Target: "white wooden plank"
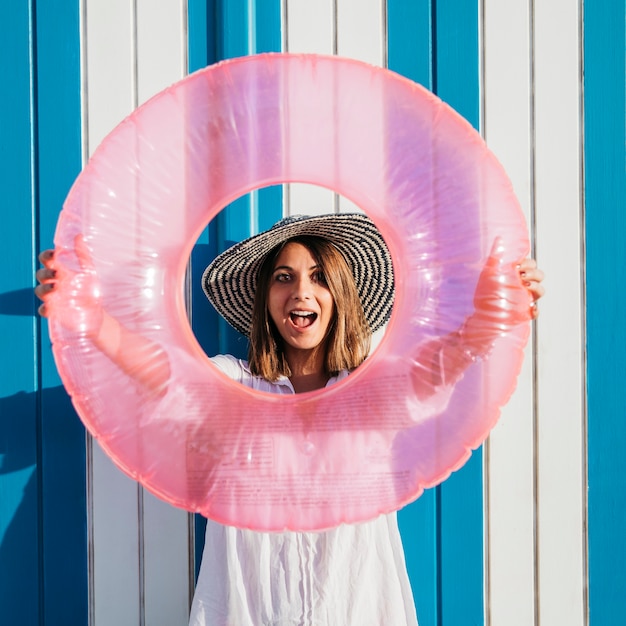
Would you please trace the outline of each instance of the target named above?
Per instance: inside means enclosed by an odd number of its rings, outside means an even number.
[[[189,604],[189,527],[187,514],[142,492],[136,483],[124,476],[96,446],[94,450],[90,483],[91,500],[92,622],[97,626],[112,624],[186,624]],[[186,66],[186,43],[183,0],[168,0],[157,5],[141,0],[137,3],[124,0],[87,0],[85,10],[86,82],[86,103],[91,150],[138,104],[182,77]],[[181,159],[181,172],[185,166]]]
[[[337,52],[340,56],[359,60],[377,66],[385,66],[385,45],[386,27],[384,16],[384,2],[380,0],[341,0],[337,5]],[[352,212],[362,210],[349,199],[341,196],[338,201],[340,212]],[[381,147],[377,154],[383,156],[383,141],[381,136]]]
[[[384,45],[385,37],[384,5],[382,0],[344,0],[337,2],[304,3],[287,0],[286,10],[287,18],[287,49],[291,52],[309,52],[325,54],[337,53],[341,56],[358,59],[379,66],[384,64]],[[336,197],[330,192],[319,187],[289,186],[287,201],[289,214],[318,214],[335,210],[348,211],[360,211],[361,209],[347,198],[340,196]]]
[[[91,442],[91,474],[88,479],[92,509],[89,513],[90,525],[90,609],[93,626],[106,626],[110,624],[139,623],[140,608],[139,561],[138,486],[122,474],[96,444]],[[92,153],[107,134],[132,111],[135,98],[134,75],[134,24],[132,4],[125,0],[86,0],[84,4],[85,94],[88,151]]]
[[[555,0],[549,3],[534,2],[535,20],[536,187],[537,211],[537,256],[547,275],[546,284],[549,294],[542,303],[541,319],[538,326],[540,362],[538,372],[539,420],[538,424],[539,620],[541,624],[557,623],[579,626],[585,623],[585,510],[583,374],[583,356],[581,298],[583,272],[581,259],[582,217],[581,183],[580,24],[579,2]]]
[[[139,624],[141,590],[139,581],[140,553],[138,515],[138,485],[119,471],[94,441],[92,455],[93,464],[92,487],[93,507],[91,513],[91,522],[93,526],[91,548],[93,556],[93,568],[91,584],[91,608],[94,626],[111,626],[119,624]]]
[[[151,0],[137,0],[137,70],[138,104],[141,104],[157,93],[179,80],[185,75],[187,65],[185,13],[186,2],[182,0],[161,0],[157,3]]]
[[[145,624],[181,626],[188,622],[190,569],[188,515],[144,491],[143,498],[143,529],[144,553],[143,571]],[[136,25],[137,91],[139,105],[184,77],[187,68],[185,13],[185,3],[181,0],[163,0],[158,3],[147,0],[137,0]],[[182,138],[177,147],[181,158],[170,160],[165,176],[154,155],[148,155],[143,162],[143,173],[149,179],[157,175],[165,189],[185,184],[186,168]],[[182,217],[168,225],[168,235],[178,241],[185,226]]]
[[[132,111],[134,99],[134,66],[132,4],[125,0],[84,0],[85,21],[86,71],[86,101],[89,149],[90,155],[106,135],[123,119]]]
[[[304,183],[291,183],[289,186],[289,192],[288,207],[284,214],[289,215],[321,215],[334,212],[334,195],[330,190],[317,186]]]
[[[486,567],[487,581],[486,608],[487,622],[493,626],[529,626],[535,622],[534,441],[533,364],[533,342],[527,348],[523,369],[518,380],[517,388],[485,446],[486,512]],[[511,180],[529,223],[533,207],[532,188],[532,149],[530,22],[529,7],[523,3],[512,4],[494,0],[485,0],[482,25],[484,61],[483,76],[483,133],[488,144],[501,161]]]
[[[285,52],[297,53],[332,54],[336,51],[336,33],[335,4],[334,0],[316,0],[316,2],[303,2],[299,0],[284,0],[286,23],[282,25],[285,32]],[[335,196],[330,190],[310,185],[290,185],[285,187],[285,212],[289,215],[313,215],[333,212],[335,205]]]
[[[144,490],[144,568],[145,590],[145,624],[157,626],[184,626],[188,623],[190,590],[189,527],[189,515],[184,511],[167,504]]]
[[[336,37],[335,0],[317,0],[313,2],[304,2],[300,0],[284,0],[285,4],[286,28],[285,40],[286,44],[285,51],[292,53],[332,54],[336,52]]]
[[[385,36],[386,26],[384,18],[385,14],[385,2],[381,0],[342,0],[337,3],[337,53],[341,56],[357,59],[378,66],[383,66],[385,61]]]

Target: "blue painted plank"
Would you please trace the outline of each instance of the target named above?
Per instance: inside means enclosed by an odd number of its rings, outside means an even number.
[[[429,489],[414,503],[398,511],[398,522],[403,541],[406,563],[420,625],[434,626],[440,623],[440,570],[439,566],[440,548],[440,489]],[[434,6],[432,0],[387,0],[387,48],[388,68],[432,90],[434,66],[433,59],[434,42],[433,19]]]
[[[252,3],[247,0],[223,0],[217,4],[216,21],[218,47],[217,52],[219,60],[254,54],[260,51],[280,51],[280,2],[273,0]],[[270,222],[277,221],[271,217],[280,213],[282,202],[282,193],[278,190],[267,190],[262,192],[254,191],[232,202],[217,218],[217,244],[219,252],[226,249],[235,243],[252,235],[270,218]],[[233,354],[242,357],[247,355],[247,341],[220,318],[218,322],[218,352]],[[263,209],[263,218],[259,219],[259,213]]]
[[[282,51],[282,25],[281,2],[274,0],[256,0],[254,9],[255,45],[254,53],[278,52]],[[264,188],[258,190],[253,204],[254,210],[252,227],[254,232],[260,232],[269,228],[282,217],[283,190],[281,185],[276,185]]]
[[[256,37],[254,26],[254,13],[250,13],[248,0],[223,0],[218,3],[217,24],[218,57],[220,60],[248,55],[254,52]],[[228,205],[217,218],[217,242],[219,253],[252,234],[252,217],[255,199],[254,194],[247,194]],[[219,352],[231,354],[243,358],[247,355],[247,340],[228,325],[222,318],[218,318],[218,338]]]
[[[398,513],[412,587],[421,624],[451,626],[458,624],[483,624],[483,586],[482,453],[479,449],[466,465],[441,486],[426,492],[417,502]],[[431,89],[478,128],[479,121],[478,4],[467,0],[438,0],[414,2],[410,0],[388,0],[388,60],[390,68]]]
[[[282,25],[281,2],[274,0],[256,0],[254,4],[254,10],[255,44],[254,53],[279,52],[282,50]]]
[[[398,512],[398,523],[402,537],[407,568],[416,608],[419,623],[423,626],[436,626],[439,622],[440,609],[439,578],[439,563],[440,541],[439,531],[440,503],[440,489],[429,489],[415,502]]]
[[[5,268],[0,275],[0,333],[2,337],[2,355],[0,359],[0,614],[3,622],[37,624],[39,620],[41,550],[38,517],[40,492],[37,437],[37,383],[33,288],[34,248],[32,218],[35,202],[33,187],[35,173],[31,157],[34,146],[32,131],[34,120],[32,108],[33,91],[31,58],[34,50],[32,31],[33,16],[31,2],[0,3],[0,38],[2,49],[0,56],[0,74],[11,95],[0,99],[0,143],[3,153],[0,181],[3,192],[3,252]]]
[[[439,97],[452,107],[478,129],[480,120],[480,101],[479,90],[480,86],[479,63],[480,58],[479,41],[479,4],[473,0],[438,0],[433,16],[435,32],[435,48],[433,89]]]
[[[626,222],[624,203],[626,198],[625,125],[625,8],[623,0],[607,0],[603,2],[586,3],[584,14],[584,73],[586,284],[588,442],[588,472],[589,594],[590,626],[622,623],[626,612],[626,581],[623,574],[626,555],[623,522],[626,516],[626,457],[623,452],[623,443],[626,439],[626,398],[622,384],[626,376],[626,358],[623,348],[626,344],[626,296],[623,287],[626,280]]]
[[[192,327],[196,338],[207,354],[214,355],[219,351],[216,329],[218,322],[218,316],[200,290],[202,272],[210,261],[218,254],[217,235],[217,220],[213,220],[200,236],[192,252],[190,265],[191,305],[191,315]],[[188,69],[190,73],[215,63],[218,59],[218,48],[216,23],[217,17],[217,3],[221,0],[188,0],[188,53],[189,65]],[[203,536],[203,526],[197,529],[197,536]],[[196,553],[196,563],[200,562],[201,552]]]
[[[388,68],[432,90],[433,86],[433,35],[433,13],[434,9],[432,0],[387,0],[387,9],[388,41],[387,48]]]
[[[280,186],[260,190],[240,199],[225,209],[208,227],[200,237],[193,251],[191,260],[192,326],[196,337],[206,353],[210,355],[223,352],[245,357],[247,353],[247,341],[220,318],[204,296],[200,288],[201,275],[208,263],[220,252],[233,243],[270,226],[282,216],[282,190]],[[189,58],[189,70],[193,71],[223,59],[255,53],[281,51],[281,0],[259,0],[255,3],[250,3],[246,0],[189,0],[188,8]],[[201,516],[195,516],[195,541],[196,575],[201,561],[205,522]]]
[[[45,323],[40,338],[41,395],[40,406],[41,493],[40,497],[43,553],[43,623],[87,623],[88,616],[87,529],[85,432],[59,379],[49,346]],[[36,72],[38,205],[38,229],[40,248],[49,247],[62,203],[81,168],[81,95],[79,2],[62,0],[38,0],[36,6],[36,39],[37,43]]]
[[[440,622],[442,626],[479,625],[484,624],[483,501],[482,449],[478,449],[462,469],[441,485],[441,590],[441,608]],[[478,129],[480,120],[479,73],[479,4],[473,0],[438,0],[433,20],[435,29],[434,89],[438,95]]]
[[[216,42],[213,36],[215,29],[215,0],[187,0],[187,20],[188,72],[192,73],[215,62],[216,58]]]

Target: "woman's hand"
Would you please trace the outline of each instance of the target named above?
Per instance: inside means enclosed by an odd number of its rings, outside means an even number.
[[[38,309],[38,313],[43,317],[48,317],[48,312],[46,307],[46,303],[54,288],[56,279],[56,271],[54,268],[54,250],[48,249],[39,254],[38,259],[42,266],[36,273],[36,278],[39,283],[34,290],[36,295],[42,302]]]
[[[38,309],[41,316],[48,317],[53,310],[55,319],[66,328],[92,340],[95,346],[129,376],[150,392],[162,396],[166,391],[171,376],[169,358],[161,346],[140,334],[128,330],[102,307],[100,299],[100,290],[91,256],[82,236],[75,237],[75,252],[82,270],[78,272],[56,266],[54,250],[45,250],[38,257],[43,266],[35,275],[39,283],[34,292],[43,302]]]
[[[78,332],[92,339],[97,337],[103,322],[103,311],[100,301],[100,292],[91,257],[82,236],[77,236],[75,240],[75,251],[81,268],[80,272],[58,267],[55,261],[55,251],[46,249],[38,257],[43,267],[37,271],[36,278],[39,283],[35,289],[35,293],[42,302],[38,310],[43,317],[49,317],[52,310],[60,324],[69,330]]]
[[[544,273],[538,268],[535,260],[531,258],[526,258],[517,267],[520,279],[531,296],[531,315],[532,319],[536,319],[539,313],[537,303],[540,298],[545,294],[545,289],[542,284],[544,277]]]
[[[474,312],[468,317],[458,333],[459,346],[466,356],[473,358],[481,358],[489,353],[497,337],[519,324],[538,317],[537,300],[543,296],[545,291],[542,283],[544,276],[543,272],[537,268],[536,262],[528,257],[516,266],[503,262],[501,242],[497,239],[479,277],[474,296]]]

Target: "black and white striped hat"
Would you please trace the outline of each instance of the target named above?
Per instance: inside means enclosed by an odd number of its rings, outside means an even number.
[[[259,270],[266,255],[278,245],[294,237],[308,235],[327,239],[342,253],[352,270],[366,318],[373,333],[389,319],[394,299],[394,281],[391,257],[384,239],[372,221],[366,215],[353,213],[313,216],[293,216],[285,218],[275,224],[271,229],[236,244],[219,255],[206,269],[202,278],[202,286],[209,300],[230,325],[248,337],[251,330],[253,304]]]

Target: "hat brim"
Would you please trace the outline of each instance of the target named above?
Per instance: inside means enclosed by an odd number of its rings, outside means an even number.
[[[251,331],[252,315],[258,273],[265,256],[277,246],[294,237],[309,235],[327,239],[342,253],[352,270],[357,290],[370,328],[374,332],[384,325],[389,318],[393,304],[394,290],[393,266],[388,248],[379,230],[365,214],[345,213],[328,215],[285,218],[270,229],[236,244],[216,257],[204,272],[202,279],[203,290],[220,315],[240,333],[249,336]]]

